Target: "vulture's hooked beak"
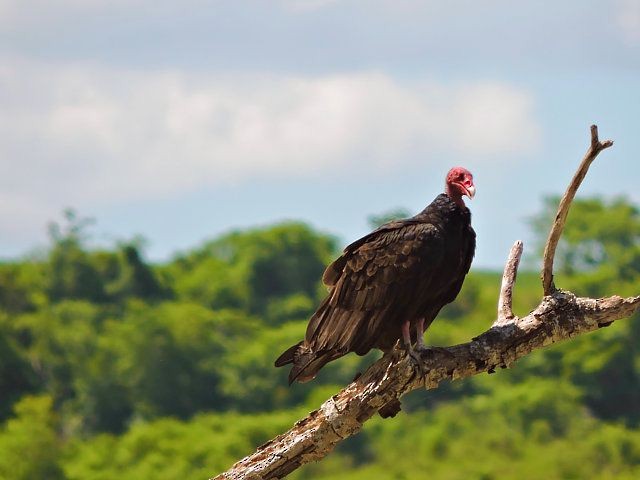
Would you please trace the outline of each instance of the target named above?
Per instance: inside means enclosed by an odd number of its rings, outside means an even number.
[[[469,187],[465,187],[466,192],[467,196],[471,199],[475,196],[476,190],[474,185],[470,185]]]

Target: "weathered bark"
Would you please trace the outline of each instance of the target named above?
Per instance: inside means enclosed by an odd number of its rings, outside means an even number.
[[[497,318],[490,329],[467,343],[423,352],[418,363],[407,356],[404,350],[397,348],[372,365],[365,373],[340,392],[324,402],[320,408],[295,424],[290,430],[259,447],[255,453],[239,461],[226,472],[217,476],[214,480],[265,479],[280,479],[304,464],[322,459],[342,440],[358,432],[366,421],[378,412],[385,416],[393,416],[399,409],[399,398],[405,394],[419,388],[434,389],[444,380],[454,380],[509,367],[517,360],[535,350],[610,325],[613,321],[630,316],[640,309],[640,296],[625,298],[617,296],[597,299],[576,297],[573,293],[557,290],[553,284],[552,266],[555,249],[566,220],[571,201],[590,164],[598,153],[611,145],[611,141],[599,142],[596,127],[591,126],[591,145],[561,202],[545,250],[542,278],[545,295],[538,306],[525,317],[519,318],[512,313],[512,291],[522,250],[522,242],[516,242],[512,248],[505,268],[498,305]]]

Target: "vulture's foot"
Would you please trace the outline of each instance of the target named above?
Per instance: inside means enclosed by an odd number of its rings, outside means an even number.
[[[421,376],[424,376],[426,372],[422,359],[422,354],[423,348],[419,347],[414,348],[411,346],[404,346],[408,356],[419,370]]]

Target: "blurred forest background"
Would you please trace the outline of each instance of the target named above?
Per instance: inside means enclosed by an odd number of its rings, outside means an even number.
[[[287,387],[285,370],[272,367],[277,354],[303,336],[306,321],[325,292],[319,281],[324,267],[340,250],[339,240],[302,223],[290,222],[227,233],[160,264],[149,264],[142,253],[145,242],[135,239],[103,250],[91,247],[91,221],[69,210],[62,220],[49,226],[50,244],[47,250],[0,266],[0,478],[17,480],[202,479],[217,474],[273,436],[280,433],[350,381],[379,355],[349,356],[326,367],[313,383]],[[415,392],[404,398],[404,410],[395,420],[372,419],[360,434],[348,440],[322,462],[302,467],[290,479],[405,479],[429,477],[438,479],[559,478],[640,479],[640,319],[635,318],[531,355],[510,369],[444,385],[436,391]],[[628,200],[592,198],[575,201],[557,257],[557,285],[585,296],[640,293],[640,210]],[[494,319],[501,272],[472,270],[457,301],[444,310],[425,337],[428,344],[445,345],[466,341],[489,327]],[[515,294],[516,314],[524,314],[538,303],[542,289],[534,268],[520,273]],[[557,199],[549,198],[530,224],[543,242]],[[527,245],[531,266],[535,266],[536,246]],[[386,220],[389,214],[371,217],[372,225]]]

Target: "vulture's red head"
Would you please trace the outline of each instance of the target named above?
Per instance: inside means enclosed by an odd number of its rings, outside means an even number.
[[[475,194],[475,187],[473,181],[473,175],[466,169],[462,167],[453,167],[448,173],[446,177],[446,184],[445,193],[458,204],[463,205],[462,196],[466,195],[471,199]]]

